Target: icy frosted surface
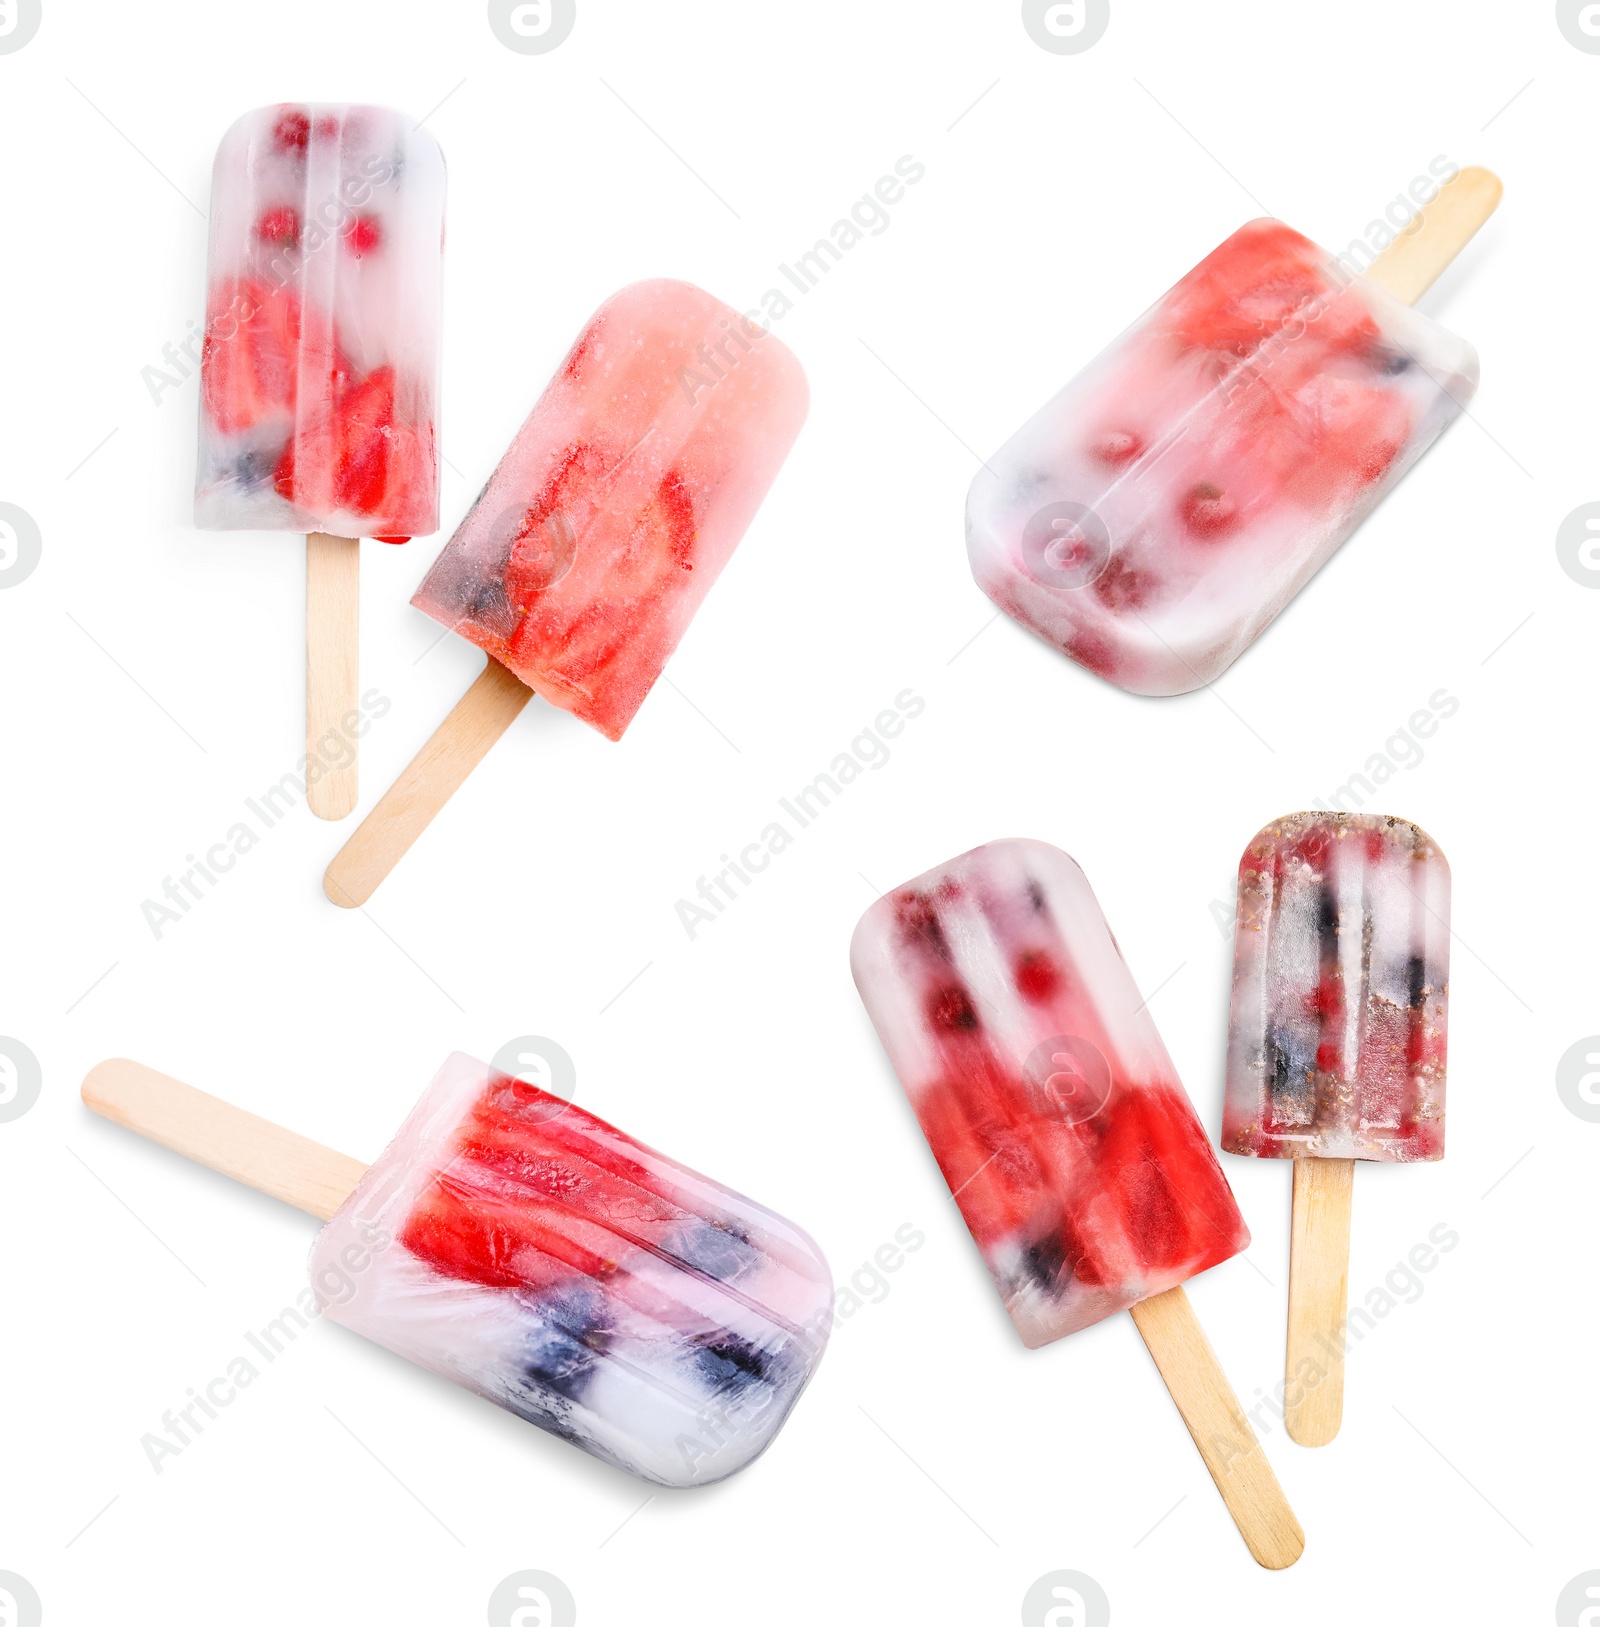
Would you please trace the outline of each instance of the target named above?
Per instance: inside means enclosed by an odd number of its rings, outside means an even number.
[[[459,1053],[450,1058],[386,1152],[318,1238],[310,1266],[327,1316],[641,1478],[676,1487],[707,1484],[733,1473],[759,1455],[781,1426],[821,1358],[832,1316],[831,1276],[814,1242],[784,1219],[637,1143],[596,1117]],[[362,1269],[340,1268],[345,1250],[370,1257]]]
[[[1257,834],[1241,860],[1222,1146],[1232,1153],[1273,1157],[1318,1156],[1404,1162],[1443,1157],[1449,960],[1450,872],[1443,855],[1426,833],[1406,821],[1380,816],[1304,813],[1277,820]]]
[[[437,399],[445,169],[439,147],[403,113],[371,106],[282,104],[247,113],[223,137],[214,164],[195,517],[201,528],[278,530],[403,539],[438,529]]]
[[[1403,475],[1473,395],[1479,370],[1471,347],[1369,283],[1352,281],[1325,251],[1276,221],[1247,224],[1210,255],[1016,433],[980,470],[970,489],[967,514],[968,555],[976,581],[1003,611],[1088,669],[1137,694],[1172,695],[1208,684],[1231,665]]]

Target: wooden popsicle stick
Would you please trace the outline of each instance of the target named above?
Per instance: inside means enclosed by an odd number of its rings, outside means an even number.
[[[1294,1160],[1292,1229],[1285,1375],[1285,1423],[1290,1437],[1305,1447],[1325,1445],[1337,1435],[1341,1424],[1344,1382],[1344,1342],[1354,1159],[1306,1157]]]
[[[81,1088],[82,1099],[94,1112],[184,1156],[324,1220],[329,1220],[354,1190],[368,1166],[133,1061],[118,1058],[102,1062],[89,1071]]]
[[[1181,1286],[1135,1304],[1130,1312],[1251,1554],[1265,1569],[1282,1569],[1294,1564],[1304,1550],[1305,1536]]]
[[[1420,226],[1405,231],[1365,270],[1364,279],[1377,283],[1405,304],[1415,304],[1494,213],[1504,190],[1498,177],[1481,167],[1466,167],[1442,187],[1434,200],[1420,211]]]
[[[343,819],[353,811],[358,801],[358,768],[355,744],[342,720],[358,710],[359,592],[359,541],[318,532],[307,535],[306,648],[306,753],[313,760],[323,759],[319,743],[331,733],[342,739],[348,761],[342,766],[331,767],[307,787],[307,802],[315,816],[327,820]]]
[[[324,876],[324,892],[334,904],[351,909],[364,903],[532,698],[533,691],[492,658],[472,686],[332,861]]]

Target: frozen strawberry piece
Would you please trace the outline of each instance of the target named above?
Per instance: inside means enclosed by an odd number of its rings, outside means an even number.
[[[1375,816],[1307,812],[1275,821],[1256,836],[1241,860],[1234,977],[1222,1143],[1226,1151],[1255,1156],[1356,1158],[1402,1163],[1443,1156],[1449,935],[1449,871],[1443,855],[1422,830],[1402,820]]]
[[[1026,1344],[1040,1345],[1132,1305],[1226,1259],[1249,1242],[1236,1204],[1081,871],[1062,853],[1039,842],[1001,840],[962,856],[886,896],[862,918],[851,950],[855,980],[959,1208]]]
[[[1168,296],[1165,320],[1181,343],[1237,357],[1249,357],[1270,341],[1299,343],[1308,334],[1311,345],[1322,351],[1360,351],[1370,349],[1378,339],[1378,328],[1365,304],[1329,275],[1327,258],[1314,243],[1276,221],[1259,221],[1240,230],[1179,283]]]
[[[570,568],[578,534],[594,518],[596,493],[602,491],[608,475],[621,461],[621,452],[588,442],[576,442],[561,454],[544,485],[534,496],[513,533],[503,579],[505,592],[517,622],[531,614],[543,593]]]
[[[574,1273],[599,1265],[593,1257],[573,1250],[559,1231],[542,1223],[538,1210],[532,1204],[501,1201],[446,1174],[440,1174],[420,1199],[399,1238],[402,1245],[441,1274],[484,1286],[534,1290],[564,1281]]]
[[[395,407],[396,383],[393,370],[383,367],[355,386],[341,389],[341,374],[329,374],[322,409],[290,442],[274,475],[277,492],[302,509],[366,516],[382,514],[401,516],[414,511],[414,494],[428,482],[432,461],[432,426],[413,426],[397,419]]]
[[[626,653],[635,657],[645,653],[640,647],[654,609],[670,591],[677,571],[693,570],[694,524],[686,485],[671,470],[627,528],[625,545],[615,557],[610,582],[627,609],[620,617],[613,604],[587,606],[571,620],[539,612],[537,589],[524,594],[529,603],[525,621],[509,645],[513,661],[552,656],[564,683],[586,690]]]
[[[291,294],[249,278],[221,282],[212,289],[202,359],[202,393],[206,413],[220,430],[246,430],[271,413],[292,411],[295,399],[300,320],[299,301]]]

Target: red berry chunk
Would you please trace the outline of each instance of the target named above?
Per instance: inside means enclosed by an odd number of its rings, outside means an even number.
[[[376,216],[357,216],[346,231],[346,238],[351,250],[358,258],[375,251],[382,241],[382,230]]]
[[[1237,519],[1237,506],[1227,493],[1217,486],[1209,483],[1200,483],[1191,488],[1181,500],[1180,511],[1184,524],[1193,535],[1204,538],[1219,536],[1231,530]]]
[[[1141,436],[1133,432],[1121,429],[1104,432],[1091,444],[1090,453],[1097,461],[1110,468],[1123,468],[1135,461],[1145,449],[1145,444]]]
[[[226,279],[213,286],[202,358],[202,395],[208,416],[219,429],[227,433],[247,429],[269,414],[292,410],[296,392],[296,361],[301,335],[301,310],[296,296],[257,279]]]
[[[1274,335],[1296,336],[1301,323],[1315,330],[1320,347],[1353,351],[1369,348],[1378,338],[1377,328],[1362,299],[1330,285],[1325,257],[1315,244],[1279,222],[1261,221],[1242,229],[1186,276],[1172,292],[1169,320],[1181,343],[1243,357]]]
[[[1037,951],[1028,951],[1019,957],[1014,972],[1016,986],[1025,999],[1034,1004],[1041,1004],[1051,999],[1060,989],[1062,980],[1060,970],[1045,953]]]
[[[298,151],[303,153],[307,148],[311,131],[311,123],[308,115],[303,109],[286,107],[280,113],[273,130],[273,139],[278,148],[286,152]]]
[[[278,493],[299,506],[321,512],[344,510],[360,515],[388,513],[404,506],[406,493],[431,477],[431,427],[419,428],[396,419],[396,385],[393,367],[381,367],[351,389],[330,388],[325,409],[288,445],[273,478]]]
[[[655,1308],[648,1285],[632,1277],[625,1261],[642,1247],[671,1259],[695,1217],[670,1179],[631,1155],[631,1144],[597,1119],[532,1086],[498,1075],[474,1104],[456,1132],[447,1159],[421,1195],[401,1233],[402,1246],[445,1275],[495,1288],[537,1289],[579,1276],[610,1281],[614,1291],[645,1309]]]
[[[927,1010],[928,1021],[935,1030],[956,1032],[976,1030],[980,1026],[978,1016],[965,989],[958,985],[935,991],[929,998]]]
[[[286,246],[298,241],[300,234],[300,221],[297,212],[289,206],[278,206],[264,211],[255,225],[255,235],[260,241]]]

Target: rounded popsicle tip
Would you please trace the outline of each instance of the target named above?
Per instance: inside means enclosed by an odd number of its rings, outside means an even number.
[[[372,887],[366,886],[336,858],[325,873],[323,880],[323,892],[330,902],[343,909],[349,910],[358,908],[366,903],[371,895]]]
[[[859,988],[862,981],[862,968],[871,965],[882,952],[897,911],[896,895],[935,892],[950,885],[952,874],[963,875],[997,864],[1022,871],[1067,872],[1087,886],[1081,866],[1066,852],[1035,837],[997,838],[946,861],[884,893],[861,917],[851,939],[850,962]]]
[[[115,1116],[111,1110],[121,1098],[123,1090],[130,1078],[146,1071],[143,1066],[127,1058],[118,1057],[104,1060],[94,1065],[84,1077],[80,1090],[80,1098],[91,1110],[105,1117]]]
[[[1266,1530],[1252,1533],[1246,1540],[1251,1553],[1259,1565],[1269,1570],[1282,1570],[1293,1566],[1302,1556],[1305,1546],[1305,1535],[1296,1517],[1285,1507],[1282,1518]]]
[[[314,816],[322,820],[334,822],[347,818],[356,808],[358,801],[357,779],[354,769],[330,774],[308,790],[307,803]]]
[[[1330,843],[1345,840],[1370,841],[1382,848],[1442,867],[1443,874],[1449,876],[1448,862],[1437,842],[1419,825],[1399,816],[1310,809],[1277,817],[1261,828],[1248,843],[1239,863],[1241,876],[1257,869],[1264,858],[1281,849],[1307,848],[1310,857],[1319,857]]]
[[[1468,166],[1461,169],[1450,184],[1470,190],[1476,194],[1486,212],[1492,212],[1502,200],[1504,191],[1503,183],[1495,173],[1482,166]]]
[[[1291,1410],[1286,1414],[1285,1423],[1286,1431],[1290,1439],[1300,1446],[1311,1448],[1321,1447],[1330,1443],[1338,1436],[1342,1422],[1342,1415],[1329,1418],[1319,1415],[1307,1415]]]

